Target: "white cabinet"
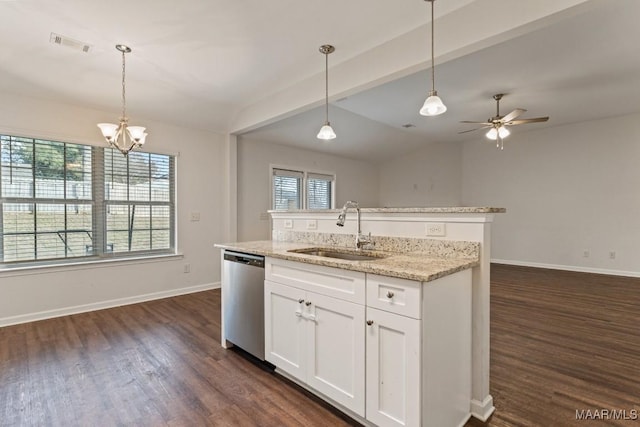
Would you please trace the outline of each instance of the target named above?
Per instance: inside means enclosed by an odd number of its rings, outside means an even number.
[[[299,289],[265,280],[265,356],[267,360],[297,379],[304,381],[306,376],[306,331],[307,323],[303,317],[305,292]]]
[[[350,272],[341,279],[341,270],[315,266],[291,265],[285,261],[267,261],[265,288],[265,347],[266,359],[291,376],[360,416],[365,416],[365,335],[364,274]],[[320,293],[323,289],[323,282],[314,275],[320,270],[329,274],[327,293],[340,296],[342,291],[336,292],[334,284],[342,282],[349,291],[345,293],[347,299],[354,300],[353,283],[361,282],[355,294],[360,295],[361,304]],[[301,277],[311,282],[307,284]],[[269,274],[274,271],[279,274]]]
[[[415,319],[367,307],[366,352],[366,418],[379,426],[419,426],[421,397],[420,389],[421,367],[420,334],[420,320]]]
[[[471,270],[466,270],[429,282],[420,282],[367,274],[366,386],[366,419],[379,426],[410,426],[435,427],[463,425],[469,416],[471,393]]]
[[[471,270],[461,271],[430,282],[421,282],[268,258],[265,262],[265,341],[266,359],[281,371],[353,415],[379,426],[441,427],[463,425],[469,416],[471,393]]]
[[[365,339],[364,335],[365,315],[365,306],[314,293],[307,292],[305,304],[310,303],[307,327],[307,374],[306,381],[308,385],[363,417],[365,413],[365,367],[363,362],[365,357]]]

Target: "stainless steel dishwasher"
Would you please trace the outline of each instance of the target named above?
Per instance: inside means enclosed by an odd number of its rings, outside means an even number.
[[[264,331],[264,257],[255,255],[226,250],[224,254],[223,271],[225,280],[223,281],[222,296],[224,300],[224,327],[226,339],[230,342],[261,360],[265,360]]]

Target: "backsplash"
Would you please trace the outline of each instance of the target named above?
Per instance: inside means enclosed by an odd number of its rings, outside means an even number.
[[[466,258],[479,259],[480,242],[459,241],[383,236],[372,236],[375,245],[374,250],[394,252],[422,252],[429,256],[449,258]],[[343,234],[281,230],[273,230],[271,238],[275,241],[298,243],[305,243],[322,246],[354,247],[354,236],[350,234]]]

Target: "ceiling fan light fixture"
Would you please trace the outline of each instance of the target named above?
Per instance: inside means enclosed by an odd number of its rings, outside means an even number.
[[[431,3],[431,90],[429,95],[419,113],[424,116],[436,116],[444,113],[447,109],[435,89],[435,80],[434,39],[434,4],[435,0],[424,0]]]
[[[336,135],[329,122],[326,122],[321,128],[318,134],[317,133],[317,138],[323,140],[328,140],[335,139]]]
[[[511,132],[504,126],[500,125],[501,126],[492,127],[486,134],[487,139],[496,140],[498,137],[502,139],[507,137],[509,136]]]
[[[447,108],[444,104],[441,99],[437,94],[437,91],[431,91],[423,106],[420,110],[420,114],[424,116],[434,116],[439,115],[446,112]]]

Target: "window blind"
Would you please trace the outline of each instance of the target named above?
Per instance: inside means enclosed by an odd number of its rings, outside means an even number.
[[[106,211],[105,220],[106,239],[103,250],[115,253],[166,250],[174,247],[172,230],[173,218],[173,188],[174,160],[172,156],[140,152],[131,152],[125,157],[118,151],[111,149],[104,149],[104,182],[102,195]]]
[[[277,210],[298,209],[302,209],[302,182],[304,175],[302,172],[280,169],[273,169],[273,209]]]
[[[334,177],[330,175],[326,175],[313,173],[307,173],[307,209],[330,209],[332,200],[332,190]]]
[[[60,259],[117,254],[123,256],[130,254],[138,256],[145,253],[170,253],[175,247],[175,157],[143,152],[133,152],[126,156],[113,149],[14,136],[0,135],[0,263],[8,263]]]
[[[92,171],[92,147],[81,145],[10,136],[0,135],[2,167],[0,175],[1,229],[0,259],[4,262],[9,262],[78,257],[86,256],[86,248],[91,246],[94,233],[93,226]]]

